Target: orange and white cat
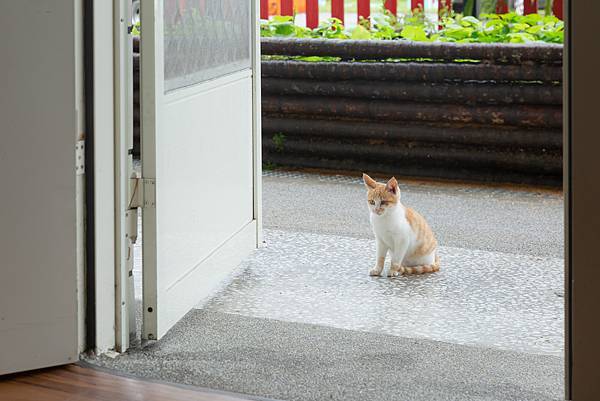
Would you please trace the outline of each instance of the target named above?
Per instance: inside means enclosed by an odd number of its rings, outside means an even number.
[[[388,277],[393,277],[402,274],[419,274],[439,271],[439,258],[436,253],[437,247],[437,241],[431,229],[424,218],[418,213],[412,209],[404,206],[400,201],[400,190],[396,179],[392,178],[385,184],[377,182],[367,175],[363,173],[363,180],[368,192],[368,205],[370,212],[370,220],[376,239],[377,258],[375,266],[368,273],[373,276],[380,276],[384,268],[384,264],[387,253],[391,253],[391,263],[388,273]]]

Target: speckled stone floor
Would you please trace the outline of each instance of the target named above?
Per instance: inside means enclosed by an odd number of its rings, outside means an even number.
[[[288,173],[270,173],[264,178],[265,226],[265,246],[245,261],[212,297],[192,311],[162,340],[144,349],[135,349],[115,359],[101,357],[91,362],[135,374],[281,400],[316,401],[325,400],[494,400],[558,400],[562,398],[563,362],[563,311],[562,204],[561,194],[530,190],[410,183],[403,186],[403,199],[426,215],[441,242],[442,271],[429,275],[388,279],[369,277],[366,270],[373,264],[374,242],[368,226],[363,187],[356,178],[325,177]],[[141,284],[139,252],[136,256],[136,284]]]
[[[440,248],[442,267],[440,272],[421,276],[371,277],[366,272],[373,265],[375,251],[373,240],[320,234],[265,230],[266,246],[258,251],[238,269],[230,284],[201,307],[206,310],[303,323],[308,323],[415,338],[425,338],[433,340],[549,355],[563,355],[563,263],[562,259],[445,247]]]
[[[487,187],[483,186],[409,181],[400,180],[402,202],[416,209],[427,218],[442,246],[484,250],[495,252],[564,258],[563,201],[561,192],[519,187]],[[272,170],[263,177],[263,197],[264,223],[266,228],[290,231],[300,231],[363,238],[373,238],[368,218],[365,189],[359,177],[311,175]],[[377,177],[383,180],[390,177]]]

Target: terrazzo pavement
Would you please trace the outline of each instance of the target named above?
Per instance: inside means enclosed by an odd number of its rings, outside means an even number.
[[[420,212],[428,221],[442,246],[564,258],[563,208],[562,195],[558,192],[532,188],[506,187],[489,187],[470,185],[408,181],[399,179],[402,202]],[[366,193],[360,177],[314,175],[282,171],[269,171],[263,179],[263,199],[264,223],[266,228],[290,231],[301,231],[361,238],[374,238],[369,223],[366,207]],[[381,181],[390,177],[375,177]]]
[[[367,270],[374,264],[375,247],[372,240],[309,233],[265,230],[266,247],[260,249],[239,268],[226,287],[200,307],[206,310],[303,323],[307,323],[407,337],[427,339],[525,352],[561,356],[563,351],[563,263],[561,259],[446,247],[440,247],[439,252],[442,263],[440,272],[418,276],[404,276],[393,278],[368,276]]]
[[[145,348],[135,348],[115,359],[100,357],[91,361],[102,366],[158,379],[283,400],[561,400],[563,388],[563,310],[562,203],[560,195],[544,192],[411,183],[403,185],[403,199],[426,215],[441,242],[442,271],[435,274],[388,279],[367,276],[367,270],[373,263],[374,245],[369,229],[362,185],[356,178],[327,177],[278,172],[269,174],[264,178],[265,246],[249,257],[217,292],[180,321],[164,339]],[[139,257],[136,266],[136,283],[140,282]],[[465,236],[465,226],[475,231]]]

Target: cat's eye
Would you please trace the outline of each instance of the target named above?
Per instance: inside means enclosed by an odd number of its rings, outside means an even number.
[[[388,201],[381,201],[380,205],[381,203],[382,207],[383,205],[387,205],[388,203]]]
[[[372,206],[373,205],[376,203],[372,200],[369,200],[369,202]]]

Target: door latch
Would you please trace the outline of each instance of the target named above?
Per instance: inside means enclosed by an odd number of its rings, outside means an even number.
[[[146,179],[138,177],[136,172],[129,180],[129,200],[127,209],[125,213],[126,225],[126,230],[125,234],[132,244],[137,241],[138,231],[138,208],[154,208],[156,200],[155,181],[154,179]]]
[[[132,177],[130,180],[130,199],[128,209],[139,208],[137,207],[146,208],[154,208],[156,203],[156,197],[155,180],[146,178]]]

